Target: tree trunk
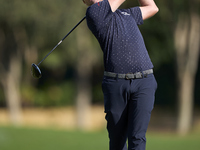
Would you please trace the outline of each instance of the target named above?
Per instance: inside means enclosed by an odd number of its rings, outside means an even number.
[[[11,53],[8,54],[9,56],[6,60],[5,64],[1,64],[0,68],[1,74],[1,82],[3,86],[4,91],[7,105],[11,123],[14,125],[20,125],[22,121],[21,108],[21,96],[20,89],[22,81],[22,60],[23,52],[26,47],[27,43],[27,38],[25,29],[21,27],[14,27],[10,32],[11,37],[7,39],[13,39],[12,43],[16,43],[16,46],[12,46],[7,49],[7,51]],[[8,67],[6,67],[7,65],[8,63]],[[11,41],[7,42],[8,43]]]
[[[91,111],[90,113],[91,99],[91,83],[90,79],[91,73],[91,69],[85,67],[84,63],[82,63],[78,62],[77,75],[77,97],[76,101],[77,115],[77,124],[78,128],[84,130],[89,128],[90,124],[90,117]]]
[[[9,71],[5,72],[5,71],[3,72],[4,76],[3,75],[2,83],[5,95],[6,100],[9,113],[11,124],[16,125],[20,125],[22,120],[21,115],[21,108],[20,97],[20,93],[19,88],[20,90],[20,77],[22,77],[18,74],[21,74],[21,62],[15,55],[13,58],[12,56],[9,67]]]
[[[93,55],[91,51],[91,41],[88,34],[88,30],[84,28],[86,28],[86,24],[84,25],[83,23],[77,30],[77,45],[78,51],[77,58],[77,62],[76,66],[77,70],[77,97],[76,101],[77,115],[77,124],[78,128],[84,130],[89,128],[91,123],[89,122],[91,121],[90,117],[91,113],[90,110],[92,98],[92,91],[91,78],[93,62],[94,60]]]
[[[192,126],[193,112],[193,107],[194,85],[194,79],[191,78],[191,74],[189,72],[185,72],[184,74],[183,72],[183,78],[181,79],[179,79],[180,86],[178,90],[178,119],[177,130],[180,135],[184,135],[188,133],[190,130]]]
[[[191,12],[189,16],[181,14],[179,17],[177,26],[175,32],[175,45],[176,49],[177,67],[178,92],[178,120],[177,129],[178,133],[182,135],[187,134],[190,130],[192,126],[193,112],[193,105],[195,80],[195,76],[197,71],[199,55],[200,27],[199,16],[196,14]]]

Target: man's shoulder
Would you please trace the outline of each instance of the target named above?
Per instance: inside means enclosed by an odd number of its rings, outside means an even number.
[[[87,13],[89,10],[89,12],[94,10],[97,11],[104,8],[105,9],[106,7],[107,9],[109,5],[110,7],[108,0],[105,0],[95,3],[87,8]]]
[[[102,1],[101,1],[92,5],[91,6],[87,8],[86,15],[87,20],[92,20],[96,22],[98,22],[104,20],[105,20],[111,16],[112,12],[112,11],[109,4],[108,0],[104,0]]]

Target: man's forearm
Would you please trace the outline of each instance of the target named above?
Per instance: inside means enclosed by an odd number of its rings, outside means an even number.
[[[154,1],[155,0],[138,0],[140,4],[140,8],[142,12],[142,15],[144,20],[149,18],[156,14],[159,10]]]
[[[138,0],[141,7],[142,6],[148,6],[155,5],[155,2],[152,0]]]

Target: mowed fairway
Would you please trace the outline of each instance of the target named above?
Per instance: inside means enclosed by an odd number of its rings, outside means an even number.
[[[200,132],[196,132],[198,133],[192,133],[186,136],[182,137],[179,136],[175,134],[169,133],[171,134],[165,133],[148,133],[147,136],[147,150],[200,150]]]
[[[67,131],[44,129],[46,130],[38,129],[24,128],[4,127],[0,127],[0,150],[108,150],[108,145],[107,132],[105,131],[90,132],[72,131]],[[147,145],[147,150],[199,150],[200,146],[200,134],[196,133],[190,135],[185,137],[179,137],[174,134],[160,134],[162,133],[157,134],[148,132],[147,137],[148,140]]]

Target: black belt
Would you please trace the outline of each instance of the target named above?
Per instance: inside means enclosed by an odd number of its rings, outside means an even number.
[[[116,78],[129,79],[135,79],[140,78],[147,77],[148,74],[152,74],[153,73],[153,69],[148,69],[150,70],[147,70],[140,72],[133,73],[121,74],[110,72],[104,71],[104,76]]]

